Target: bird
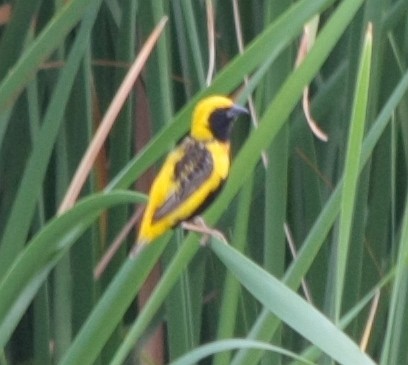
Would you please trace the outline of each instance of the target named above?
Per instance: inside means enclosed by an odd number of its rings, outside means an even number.
[[[198,216],[208,207],[220,191],[228,176],[230,168],[230,139],[233,123],[240,115],[249,114],[246,108],[234,103],[231,98],[221,95],[212,95],[201,100],[197,103],[193,112],[190,131],[173,150],[169,153],[151,186],[147,204],[142,218],[136,243],[133,250],[134,255],[141,248],[150,243],[169,230]]]

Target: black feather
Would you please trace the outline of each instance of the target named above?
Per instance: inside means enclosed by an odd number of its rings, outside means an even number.
[[[173,178],[176,183],[177,181],[178,188],[174,193],[169,196],[160,208],[158,208],[153,217],[153,221],[157,221],[173,211],[183,203],[187,199],[208,179],[212,172],[213,168],[213,162],[211,154],[206,148],[204,143],[197,141],[190,137],[186,137],[182,142],[181,147],[184,150],[183,157],[175,164]]]

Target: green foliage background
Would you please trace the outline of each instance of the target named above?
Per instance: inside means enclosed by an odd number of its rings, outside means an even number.
[[[366,364],[397,365],[408,364],[408,260],[407,162],[408,158],[408,2],[404,0],[361,0],[237,1],[245,52],[238,51],[232,1],[214,1],[216,38],[215,69],[211,85],[206,84],[209,61],[206,1],[62,0],[0,1],[0,11],[11,4],[12,15],[0,30],[0,364],[155,364],[144,344],[162,322],[165,329],[153,344],[164,344],[164,363],[183,364]],[[144,203],[149,177],[141,177],[149,167],[158,168],[162,157],[188,130],[192,108],[200,98],[213,93],[234,94],[241,105],[252,98],[259,125],[256,129],[243,119],[236,122],[233,138],[234,162],[227,185],[204,217],[207,223],[225,232],[229,246],[213,238],[207,248],[199,246],[200,236],[174,230],[143,251],[135,261],[126,257],[135,235],[133,231],[100,280],[93,280],[93,269],[132,214],[136,204]],[[56,212],[92,136],[130,66],[149,34],[165,15],[169,21],[116,123],[76,206],[59,217]],[[294,64],[304,24],[317,15],[321,17],[315,45],[298,69]],[[330,139],[325,143],[315,138],[307,125],[301,105],[303,89],[309,84],[313,115]],[[139,309],[135,299],[148,275],[159,261],[162,273],[146,305]],[[380,294],[371,328],[368,319],[374,298]],[[365,351],[358,349],[365,332],[369,335]],[[295,245],[295,255],[289,250],[288,239]],[[372,23],[372,38],[366,31]]]

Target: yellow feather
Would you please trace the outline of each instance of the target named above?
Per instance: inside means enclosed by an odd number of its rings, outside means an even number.
[[[196,105],[193,116],[190,136],[168,155],[161,169],[155,179],[150,190],[148,203],[144,213],[139,231],[137,243],[142,244],[150,242],[182,221],[190,217],[197,211],[211,194],[218,190],[228,175],[230,166],[229,152],[230,148],[229,140],[220,140],[216,138],[214,127],[209,121],[216,110],[224,113],[235,107],[231,99],[221,96],[213,96],[204,99]],[[194,180],[194,174],[201,174],[201,167],[211,169],[207,175],[203,174],[205,179],[197,186],[178,203],[177,199],[185,184],[189,184],[190,180]],[[155,215],[167,201],[174,197],[177,204],[165,214],[155,220]],[[229,123],[239,114],[246,111],[241,107],[237,107],[238,113],[224,120]],[[178,163],[182,164],[186,161],[191,162],[183,164],[184,172],[179,177],[176,172]],[[202,160],[196,161],[196,151]],[[192,154],[190,161],[188,153]],[[197,150],[190,150],[191,146]],[[207,166],[200,166],[205,162]]]

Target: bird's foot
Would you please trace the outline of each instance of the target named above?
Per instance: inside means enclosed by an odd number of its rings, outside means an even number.
[[[225,236],[219,231],[215,229],[208,227],[202,217],[196,216],[190,221],[185,221],[181,223],[181,227],[186,230],[202,234],[203,236],[199,243],[203,246],[208,245],[209,239],[211,237],[215,237],[221,241],[227,243]]]

